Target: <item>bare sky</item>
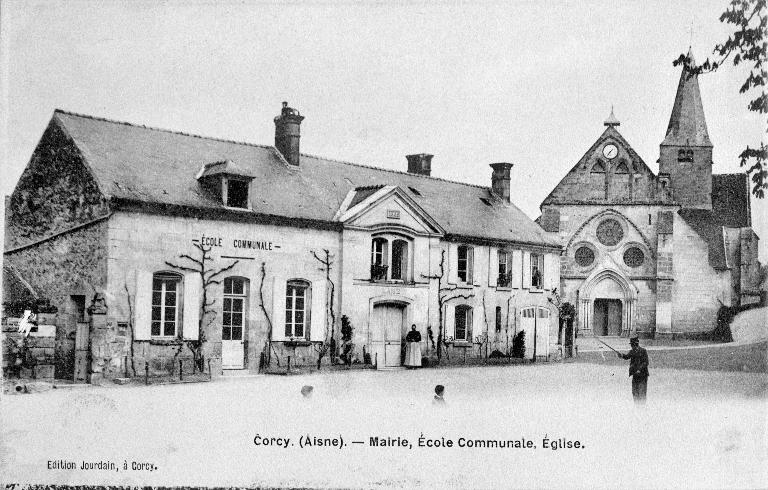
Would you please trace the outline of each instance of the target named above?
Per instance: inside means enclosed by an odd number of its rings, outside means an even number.
[[[3,1],[1,5],[2,37],[2,159],[0,193],[10,194],[55,108],[153,126],[261,144],[273,144],[273,119],[284,99],[307,116],[302,126],[302,152],[405,171],[407,153],[435,153],[432,175],[490,186],[490,162],[513,162],[512,201],[534,219],[541,201],[601,134],[612,104],[621,123],[619,130],[654,172],[680,72],[670,63],[691,44],[698,59],[703,59],[729,32],[718,20],[728,1],[680,1],[399,3],[333,2],[288,3],[254,2]],[[737,155],[747,144],[756,146],[764,135],[764,121],[746,110],[748,98],[737,93],[747,71],[729,67],[699,80],[718,173],[740,172]],[[768,257],[768,203],[753,199],[753,222],[761,240],[761,259]]]

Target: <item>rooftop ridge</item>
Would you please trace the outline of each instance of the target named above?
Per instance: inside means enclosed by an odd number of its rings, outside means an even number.
[[[276,150],[275,145],[265,145],[222,138],[202,135],[175,130],[144,125],[102,117],[79,113],[57,108],[53,112],[91,120],[104,122],[160,132],[202,139],[235,144],[258,148]],[[487,189],[490,187],[481,185],[457,181],[443,178],[412,173],[379,167],[341,160],[308,153],[301,153],[302,156],[353,166],[397,174],[417,177],[482,189]]]
[[[481,185],[457,181],[443,178],[412,173],[379,167],[336,159],[326,157],[313,154],[301,153],[301,156],[347,165],[371,169],[379,171],[404,175],[439,181],[483,189],[489,189],[489,187]]]
[[[266,149],[275,149],[274,145],[264,145],[241,141],[239,141],[223,138],[202,135],[175,130],[144,125],[102,117],[94,116],[56,108],[53,112],[81,118],[138,128],[190,137],[235,144]]]

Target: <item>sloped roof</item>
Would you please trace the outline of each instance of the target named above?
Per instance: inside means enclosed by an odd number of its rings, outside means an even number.
[[[682,209],[677,212],[686,222],[708,245],[708,257],[709,265],[716,269],[726,269],[727,267],[724,245],[724,238],[721,224],[719,222],[716,215],[712,211],[705,209]]]
[[[274,147],[211,138],[135,125],[56,110],[54,117],[79,147],[106,197],[160,204],[188,206],[206,209],[222,209],[223,205],[201,189],[195,178],[202,166],[208,163],[230,160],[254,177],[250,203],[253,211],[260,214],[330,222],[349,191],[362,186],[395,185],[408,190],[423,209],[445,229],[447,234],[493,240],[510,241],[559,247],[557,240],[551,238],[516,206],[503,203],[492,194],[488,188],[420,175],[388,170],[302,154],[299,168],[289,165]],[[487,198],[493,206],[485,205],[479,198]],[[417,189],[419,196],[409,189]]]
[[[230,175],[251,178],[253,177],[248,170],[242,168],[234,162],[230,160],[221,161],[205,164],[198,178],[203,178],[218,175]]]
[[[708,245],[709,265],[716,269],[723,269],[727,268],[724,240],[723,227],[738,228],[751,226],[750,205],[750,196],[746,174],[716,174],[712,176],[712,210],[698,209],[681,209],[678,213],[686,222]]]
[[[5,302],[22,301],[30,299],[34,299],[38,297],[37,293],[27,281],[9,264],[4,264],[2,269],[3,285],[3,290],[4,294],[3,301]]]
[[[695,66],[692,51],[688,50],[688,60],[683,66],[666,134],[662,145],[682,146],[686,145],[695,146],[712,146],[708,134],[697,75],[690,75],[689,66]]]
[[[723,226],[737,228],[751,226],[751,210],[748,177],[744,172],[735,174],[718,174],[712,175],[712,209],[718,220]]]

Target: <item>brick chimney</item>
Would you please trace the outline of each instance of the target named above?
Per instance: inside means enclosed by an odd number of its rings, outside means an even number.
[[[418,174],[427,176],[431,176],[431,161],[434,155],[422,153],[418,154],[406,155],[408,163],[408,173]]]
[[[275,146],[289,164],[299,166],[300,162],[300,126],[304,117],[300,115],[299,111],[289,107],[287,102],[282,102],[282,108],[281,115],[274,118],[275,128]]]
[[[493,170],[491,180],[492,186],[491,184],[492,192],[495,194],[505,202],[510,203],[510,170],[513,165],[512,163],[498,162],[489,165]]]

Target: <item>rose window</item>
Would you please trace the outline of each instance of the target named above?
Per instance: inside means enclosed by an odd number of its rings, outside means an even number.
[[[597,228],[597,237],[600,242],[601,243],[606,246],[616,246],[623,238],[624,233],[621,224],[616,219],[607,219],[600,223]]]
[[[629,247],[624,253],[623,257],[624,263],[628,266],[633,268],[640,267],[644,262],[644,254],[640,248],[636,247]]]
[[[575,260],[578,265],[584,267],[591,265],[594,261],[595,255],[592,249],[586,246],[582,246],[577,249],[575,253]]]

